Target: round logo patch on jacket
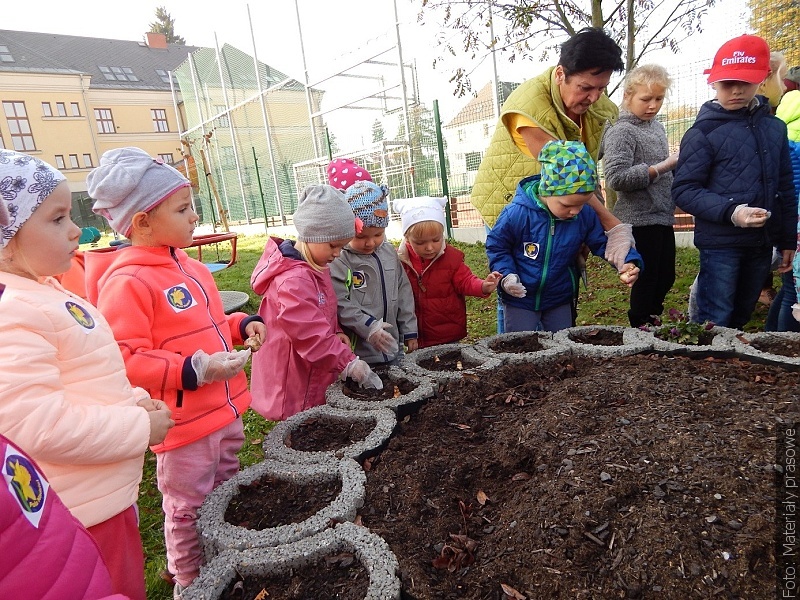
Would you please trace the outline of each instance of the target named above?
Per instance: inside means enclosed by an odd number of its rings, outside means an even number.
[[[49,484],[37,470],[29,459],[19,453],[17,449],[8,444],[5,453],[3,471],[3,476],[6,481],[9,490],[18,503],[21,512],[29,522],[38,528],[49,488]]]
[[[352,271],[352,287],[355,289],[361,289],[366,287],[366,277],[363,271]]]
[[[64,303],[67,311],[76,321],[80,325],[85,329],[88,330],[94,329],[97,324],[89,312],[81,305],[73,301],[68,301]]]
[[[535,260],[538,256],[540,248],[540,244],[532,242],[524,243],[524,255],[528,258]]]
[[[164,290],[165,296],[169,304],[176,313],[183,311],[196,305],[197,303],[189,291],[185,283],[183,283],[178,285],[172,286]]]

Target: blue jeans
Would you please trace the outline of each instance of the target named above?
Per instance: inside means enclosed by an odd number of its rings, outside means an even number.
[[[769,245],[762,248],[727,248],[699,249],[700,269],[696,284],[697,315],[694,320],[701,323],[708,321],[720,326],[741,329],[750,319],[763,286],[764,281],[771,269],[772,249]]]
[[[773,301],[770,307],[765,325],[765,331],[788,332],[800,332],[800,323],[793,318],[792,313],[792,305],[797,302],[797,295],[793,278],[793,271],[781,274],[781,287]]]
[[[571,327],[573,323],[573,311],[572,302],[542,311],[534,311],[508,305],[504,306],[504,318],[505,332],[534,331],[540,330],[554,332]]]

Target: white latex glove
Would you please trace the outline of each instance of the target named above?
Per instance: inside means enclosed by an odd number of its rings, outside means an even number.
[[[385,323],[382,319],[378,319],[370,325],[367,342],[380,352],[393,356],[398,353],[398,345],[397,341],[387,330],[393,327],[390,323]]]
[[[356,358],[347,365],[340,376],[343,379],[351,378],[365,388],[376,389],[383,389],[383,383],[379,376],[373,372],[367,363],[360,359]]]
[[[652,165],[657,174],[656,179],[668,172],[674,170],[677,165],[678,158],[678,154],[677,152],[668,156],[668,158],[656,164]]]
[[[191,363],[196,373],[197,377],[198,386],[211,382],[228,380],[241,371],[251,354],[250,348],[239,351],[235,350],[231,352],[220,351],[210,355],[201,350],[196,351],[191,358]]]
[[[751,228],[763,227],[768,219],[771,215],[770,211],[760,208],[750,207],[745,204],[741,204],[736,206],[731,216],[731,221],[736,227]]]
[[[518,275],[512,273],[504,277],[501,282],[501,286],[504,291],[514,297],[519,298],[525,297],[527,292],[524,286],[520,282]]]
[[[622,272],[623,267],[626,262],[626,258],[631,248],[635,248],[635,240],[632,233],[632,224],[620,223],[610,230],[605,232],[608,239],[605,252],[605,259],[609,262],[616,268],[618,272]]]
[[[800,322],[800,304],[796,303],[792,305],[792,314],[793,318],[799,322]]]

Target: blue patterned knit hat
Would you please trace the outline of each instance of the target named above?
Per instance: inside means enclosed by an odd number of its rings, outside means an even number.
[[[354,215],[360,219],[365,227],[387,228],[389,223],[388,202],[388,188],[384,185],[380,186],[370,181],[361,180],[356,182],[347,188],[344,194],[353,211]]]
[[[555,140],[545,144],[539,154],[538,159],[541,165],[541,178],[539,186],[539,197],[560,196],[578,193],[592,192],[596,189],[597,179],[595,162],[582,142]]]

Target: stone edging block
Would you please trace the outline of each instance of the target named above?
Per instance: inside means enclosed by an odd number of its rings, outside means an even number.
[[[353,411],[375,410],[381,408],[387,408],[397,412],[402,408],[409,408],[434,396],[436,391],[436,387],[430,378],[405,371],[396,366],[391,366],[388,371],[389,378],[393,381],[407,379],[417,387],[407,394],[402,394],[398,397],[384,400],[360,400],[347,396],[343,391],[344,384],[340,382],[332,384],[326,391],[326,404],[333,407]]]
[[[474,345],[476,351],[487,356],[498,359],[504,364],[512,364],[537,362],[561,355],[566,356],[570,354],[571,349],[553,338],[553,332],[526,332],[514,332],[499,334],[478,340]],[[526,352],[505,352],[492,349],[492,345],[499,342],[508,341],[532,336],[536,336],[542,348],[541,350]]]
[[[554,333],[553,339],[564,347],[569,349],[574,355],[600,357],[609,358],[627,356],[653,350],[652,335],[648,336],[645,332],[635,328],[611,325],[596,325],[594,326],[579,326],[566,329]],[[588,333],[595,330],[603,330],[622,333],[623,344],[612,346],[599,345],[577,342],[570,336]]]
[[[197,524],[198,533],[207,559],[227,549],[240,550],[276,546],[293,542],[316,534],[329,528],[333,522],[354,521],[358,509],[364,504],[366,476],[359,463],[351,459],[343,459],[335,462],[304,465],[287,463],[274,460],[266,460],[247,468],[219,486],[209,494],[201,507]],[[247,485],[264,477],[268,477],[293,482],[300,485],[326,482],[336,479],[341,480],[341,490],[333,502],[304,521],[261,530],[253,530],[225,522],[225,512],[232,498],[238,493],[240,485]]]
[[[284,574],[290,569],[298,569],[315,563],[329,556],[345,551],[352,552],[369,573],[369,586],[364,600],[396,600],[400,598],[401,583],[398,577],[399,564],[388,544],[380,537],[372,533],[366,528],[345,522],[307,538],[280,546],[239,551],[226,550],[202,567],[200,575],[183,593],[183,600],[217,600],[237,576],[267,576]]]
[[[321,405],[298,413],[279,423],[264,437],[263,448],[265,457],[289,463],[313,464],[327,462],[336,462],[344,457],[359,460],[374,453],[387,442],[397,424],[396,414],[388,408],[379,408],[369,411],[363,410],[357,411],[347,410],[326,405]],[[374,429],[365,439],[335,450],[323,451],[298,451],[285,445],[286,438],[308,420],[315,418],[329,418],[330,420],[343,422],[366,421],[374,422]]]
[[[749,342],[761,339],[770,339],[781,338],[795,342],[800,342],[800,333],[792,332],[768,332],[748,333],[736,332],[736,335],[731,336],[731,342],[734,351],[746,356],[764,360],[772,363],[784,365],[800,365],[800,357],[793,357],[775,354],[762,351],[752,346]]]
[[[718,326],[714,326],[710,331],[715,334],[710,345],[702,345],[680,344],[664,340],[658,338],[651,332],[647,332],[641,331],[642,334],[652,340],[653,350],[657,352],[662,352],[688,354],[729,353],[733,351],[733,340],[736,335],[742,333],[734,329]]]
[[[408,373],[422,377],[426,377],[438,383],[444,383],[453,379],[459,379],[465,374],[477,374],[495,369],[503,364],[498,358],[492,358],[480,353],[471,345],[460,343],[453,343],[428,347],[416,351],[405,356],[401,364],[401,368]],[[467,368],[460,371],[436,371],[427,369],[419,365],[420,362],[430,359],[438,355],[444,355],[450,352],[459,352],[466,361],[477,363],[477,366]]]

